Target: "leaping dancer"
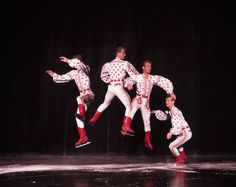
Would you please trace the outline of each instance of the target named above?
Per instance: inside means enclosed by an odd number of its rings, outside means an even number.
[[[76,55],[71,59],[69,59],[63,56],[59,57],[60,61],[64,62],[69,64],[69,66],[77,69],[74,69],[65,74],[61,75],[58,74],[50,70],[47,70],[46,73],[50,75],[53,79],[55,83],[65,83],[74,80],[78,88],[80,95],[76,98],[78,104],[77,111],[75,114],[76,121],[77,125],[77,130],[80,136],[78,140],[75,144],[75,148],[78,148],[87,145],[91,143],[88,139],[84,126],[85,116],[86,118],[85,113],[89,105],[93,100],[94,98],[94,94],[91,89],[90,86],[90,80],[88,75],[90,70],[89,67],[82,62],[82,56],[80,55]]]
[[[125,77],[127,74],[132,77],[133,76],[139,74],[139,73],[133,66],[130,62],[124,60],[126,55],[126,49],[123,47],[117,47],[115,52],[116,56],[116,57],[113,61],[105,63],[102,68],[101,73],[101,80],[108,84],[108,89],[103,103],[98,107],[96,112],[90,120],[89,123],[93,125],[94,125],[100,116],[103,111],[109,106],[113,98],[116,96],[118,97],[125,107],[125,117],[124,117],[122,126],[121,130],[121,134],[123,135],[127,135],[134,136],[134,132],[130,127],[132,119],[131,118],[131,101],[130,97],[124,88],[124,81]]]

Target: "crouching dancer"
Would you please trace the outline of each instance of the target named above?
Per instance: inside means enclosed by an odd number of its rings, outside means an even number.
[[[173,155],[175,156],[176,160],[176,164],[184,164],[187,158],[186,154],[184,150],[183,146],[187,141],[191,139],[192,135],[192,134],[191,130],[182,113],[175,105],[175,98],[171,97],[172,96],[168,94],[165,101],[166,103],[166,107],[171,111],[162,112],[164,111],[156,110],[155,110],[151,112],[156,114],[157,119],[162,120],[167,120],[169,116],[171,119],[172,127],[168,133],[167,134],[167,139],[171,139],[172,135],[176,136],[175,140],[169,144],[169,148]]]

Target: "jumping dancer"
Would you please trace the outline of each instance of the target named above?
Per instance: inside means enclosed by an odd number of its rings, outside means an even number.
[[[56,83],[65,83],[74,80],[78,88],[80,94],[76,99],[78,104],[77,111],[75,114],[76,121],[77,125],[77,130],[80,136],[78,140],[75,144],[75,147],[78,148],[86,145],[90,143],[87,136],[86,131],[84,127],[85,113],[89,105],[93,100],[94,98],[94,94],[90,88],[90,80],[88,75],[90,70],[89,67],[82,62],[82,56],[80,55],[76,55],[71,59],[69,59],[63,56],[59,57],[60,61],[64,62],[69,64],[69,66],[77,69],[74,69],[65,74],[61,75],[58,74],[50,70],[47,70],[46,73],[50,75]]]
[[[124,88],[124,80],[127,73],[132,77],[133,76],[139,74],[138,72],[133,66],[130,62],[124,60],[124,59],[126,55],[126,49],[123,47],[117,47],[115,52],[116,56],[116,57],[113,61],[105,63],[102,68],[101,73],[101,78],[104,82],[108,84],[108,89],[103,103],[98,107],[96,112],[90,120],[89,123],[93,125],[94,125],[100,116],[103,111],[109,106],[113,98],[116,96],[118,97],[125,107],[125,117],[124,117],[122,126],[121,130],[121,134],[124,135],[129,135],[133,136],[134,132],[130,127],[132,119],[131,118],[131,100]]]

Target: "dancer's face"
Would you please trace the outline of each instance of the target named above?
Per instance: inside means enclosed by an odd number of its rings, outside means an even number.
[[[125,60],[124,59],[126,55],[125,50],[123,49],[121,49],[121,51],[117,53],[117,57],[121,59],[121,60]]]
[[[165,102],[166,104],[167,109],[168,108],[172,108],[174,104],[174,99],[173,101],[171,97],[167,97],[169,98],[166,98]]]
[[[152,66],[152,64],[150,63],[144,63],[143,68],[143,73],[145,73],[150,74]]]

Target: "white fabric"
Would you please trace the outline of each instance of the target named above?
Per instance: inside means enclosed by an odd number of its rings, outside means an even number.
[[[180,153],[179,152],[180,149],[178,149],[180,146],[181,148],[182,149],[184,148],[182,147],[181,146],[185,143],[190,139],[191,139],[192,135],[192,132],[190,130],[186,129],[185,131],[184,129],[184,134],[183,132],[181,136],[177,136],[177,137],[174,141],[169,144],[169,148],[172,153],[176,156],[179,156]]]
[[[127,74],[132,77],[137,74],[139,74],[139,72],[134,68],[132,64],[127,61],[122,60],[118,58],[117,58],[113,60],[113,61],[105,63],[102,68],[101,73],[101,78],[105,83],[109,83],[107,92],[105,96],[104,102],[98,107],[97,111],[99,112],[103,112],[110,104],[113,99],[116,95],[125,107],[125,116],[130,117],[131,111],[131,101],[130,97],[124,89],[123,84],[125,77]]]
[[[177,107],[173,106],[170,112],[171,112],[171,118],[172,128],[170,130],[171,133],[175,135],[179,135],[183,127],[184,128],[189,127],[188,123],[186,122],[184,117],[182,113]]]
[[[131,107],[131,101],[130,97],[124,89],[122,85],[109,85],[108,88],[107,92],[105,96],[104,102],[99,106],[97,110],[98,112],[102,112],[109,106],[111,102],[115,95],[116,96],[117,96],[121,102],[122,102],[125,107],[125,116],[126,116],[130,117]]]
[[[177,107],[173,106],[170,111],[171,121],[172,126],[170,130],[170,131],[173,135],[177,135],[177,137],[174,141],[169,144],[169,148],[171,151],[175,156],[179,156],[180,155],[179,150],[180,147],[190,139],[191,139],[192,135],[192,134],[191,130],[182,113]],[[166,120],[167,118],[167,112],[164,113],[164,112],[160,110],[156,110],[151,112],[156,114],[157,119],[162,120]]]
[[[82,62],[77,59],[72,59],[68,61],[69,66],[70,66],[77,69],[76,70],[72,70],[65,74],[61,75],[57,74],[58,73],[53,73],[53,78],[54,82],[59,83],[65,83],[74,80],[78,88],[80,94],[77,98],[77,103],[80,104],[84,104],[85,108],[85,112],[87,110],[87,106],[83,101],[81,98],[86,95],[89,94],[95,94],[91,91],[90,86],[90,80],[88,76],[85,73],[82,68],[85,66]],[[81,128],[84,128],[84,122],[76,118],[77,126]],[[77,113],[79,114],[79,109],[77,109]]]
[[[150,120],[150,115],[149,100],[146,98],[136,97],[132,100],[131,109],[132,107],[131,112],[131,118],[133,119],[134,116],[137,110],[140,109],[141,111],[141,113],[144,125],[144,130],[145,132],[150,131],[151,131]],[[140,100],[141,99],[143,100]]]
[[[137,95],[136,96],[132,101],[131,118],[133,119],[134,116],[137,110],[140,108],[144,124],[144,128],[145,132],[150,131],[151,131],[150,120],[150,113],[149,100],[153,85],[157,85],[164,89],[167,93],[172,93],[173,91],[173,84],[167,79],[161,76],[155,75],[149,75],[146,79],[143,74],[138,74],[140,75],[133,75],[132,77],[125,79],[125,85],[129,84],[133,84],[136,83],[136,91]]]
[[[132,84],[132,85],[136,83],[136,93],[142,95],[144,95],[150,97],[151,92],[154,84],[160,87],[164,90],[165,90],[167,94],[171,94],[173,91],[173,86],[172,82],[168,79],[158,75],[149,75],[147,79],[145,79],[143,74],[138,74],[140,75],[134,75],[131,77],[125,79],[125,86],[129,85],[127,84]]]
[[[101,78],[105,83],[109,83],[112,81],[124,81],[126,74],[128,73],[131,77],[135,75],[139,74],[139,73],[133,66],[130,62],[122,60],[118,58],[117,58],[113,60],[113,61],[105,63],[102,68],[101,73]]]

